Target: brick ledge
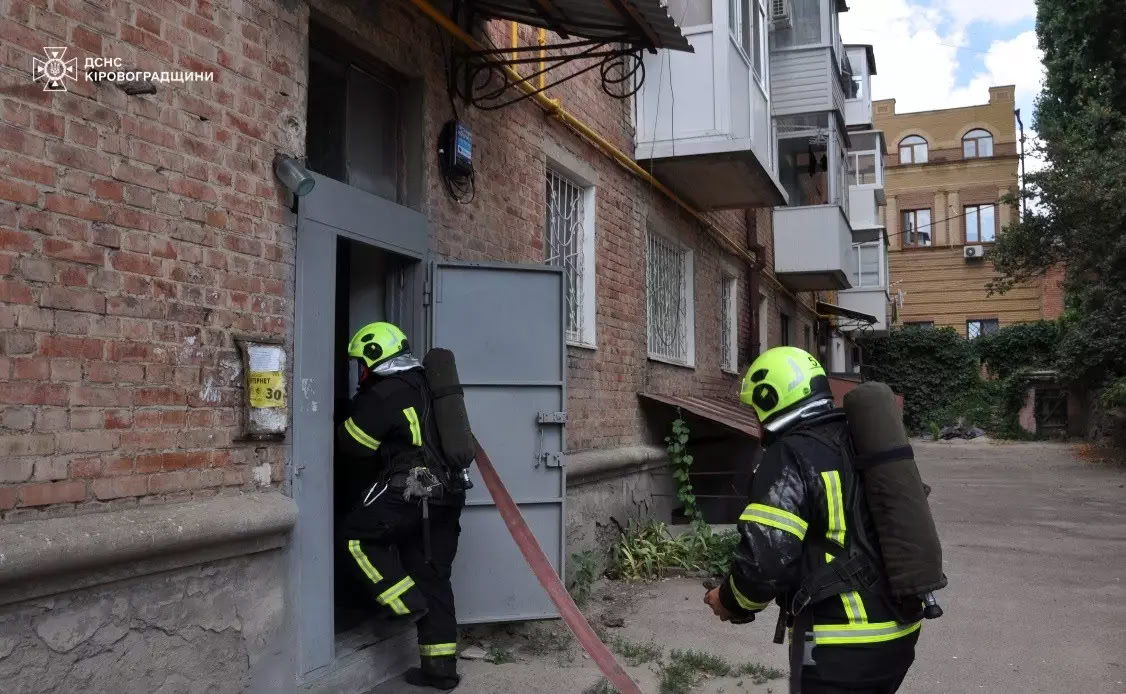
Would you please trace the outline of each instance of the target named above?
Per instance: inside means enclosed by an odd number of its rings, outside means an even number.
[[[217,496],[209,499],[69,517],[30,521],[0,526],[0,605],[26,600],[163,571],[283,547],[298,515],[295,501],[277,492]]]
[[[637,445],[606,449],[595,449],[566,454],[567,476],[568,487],[583,482],[593,481],[590,477],[613,477],[640,471],[647,465],[664,466],[667,462],[667,454],[663,446],[652,445]]]

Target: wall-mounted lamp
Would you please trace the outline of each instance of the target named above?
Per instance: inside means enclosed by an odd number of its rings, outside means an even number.
[[[315,185],[315,180],[306,169],[298,160],[280,154],[275,158],[274,167],[275,173],[284,185],[296,196],[303,196],[312,191]]]

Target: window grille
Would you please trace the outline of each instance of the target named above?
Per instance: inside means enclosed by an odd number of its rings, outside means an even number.
[[[586,191],[581,186],[548,168],[546,185],[547,213],[545,236],[545,262],[549,265],[563,268],[566,276],[567,286],[567,340],[582,342],[584,321],[582,316],[583,298],[582,294],[584,265],[583,259],[584,223],[585,213],[584,204]]]
[[[687,270],[689,251],[655,233],[649,232],[647,254],[647,307],[648,349],[651,355],[681,363],[688,363],[689,351],[687,328],[688,321]]]
[[[720,342],[721,354],[721,369],[728,371],[734,371],[736,367],[734,363],[735,313],[734,299],[735,285],[735,278],[724,274],[721,280],[721,338]]]

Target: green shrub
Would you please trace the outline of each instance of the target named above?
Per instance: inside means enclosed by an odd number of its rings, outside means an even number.
[[[713,575],[725,575],[729,567],[730,557],[739,539],[738,534],[732,530],[716,534],[706,523],[694,523],[691,530],[674,538],[664,523],[650,521],[645,523],[631,523],[625,534],[616,542],[612,549],[611,575],[621,580],[650,580],[662,577],[671,569],[691,571],[706,571]]]
[[[1110,409],[1126,407],[1126,377],[1121,377],[1111,382],[1100,391],[1098,398],[1099,405],[1106,409]]]
[[[1019,370],[1027,368],[1049,368],[1055,363],[1060,336],[1059,324],[1055,322],[1040,321],[1028,323],[1018,323],[1004,326],[996,332],[983,335],[970,342],[973,352],[993,376],[1004,378]]]

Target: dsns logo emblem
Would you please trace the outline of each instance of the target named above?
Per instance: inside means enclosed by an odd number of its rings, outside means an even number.
[[[33,58],[33,82],[45,81],[44,91],[67,91],[65,86],[64,79],[77,79],[77,58],[65,60],[66,47],[45,47],[46,61],[38,58]]]

